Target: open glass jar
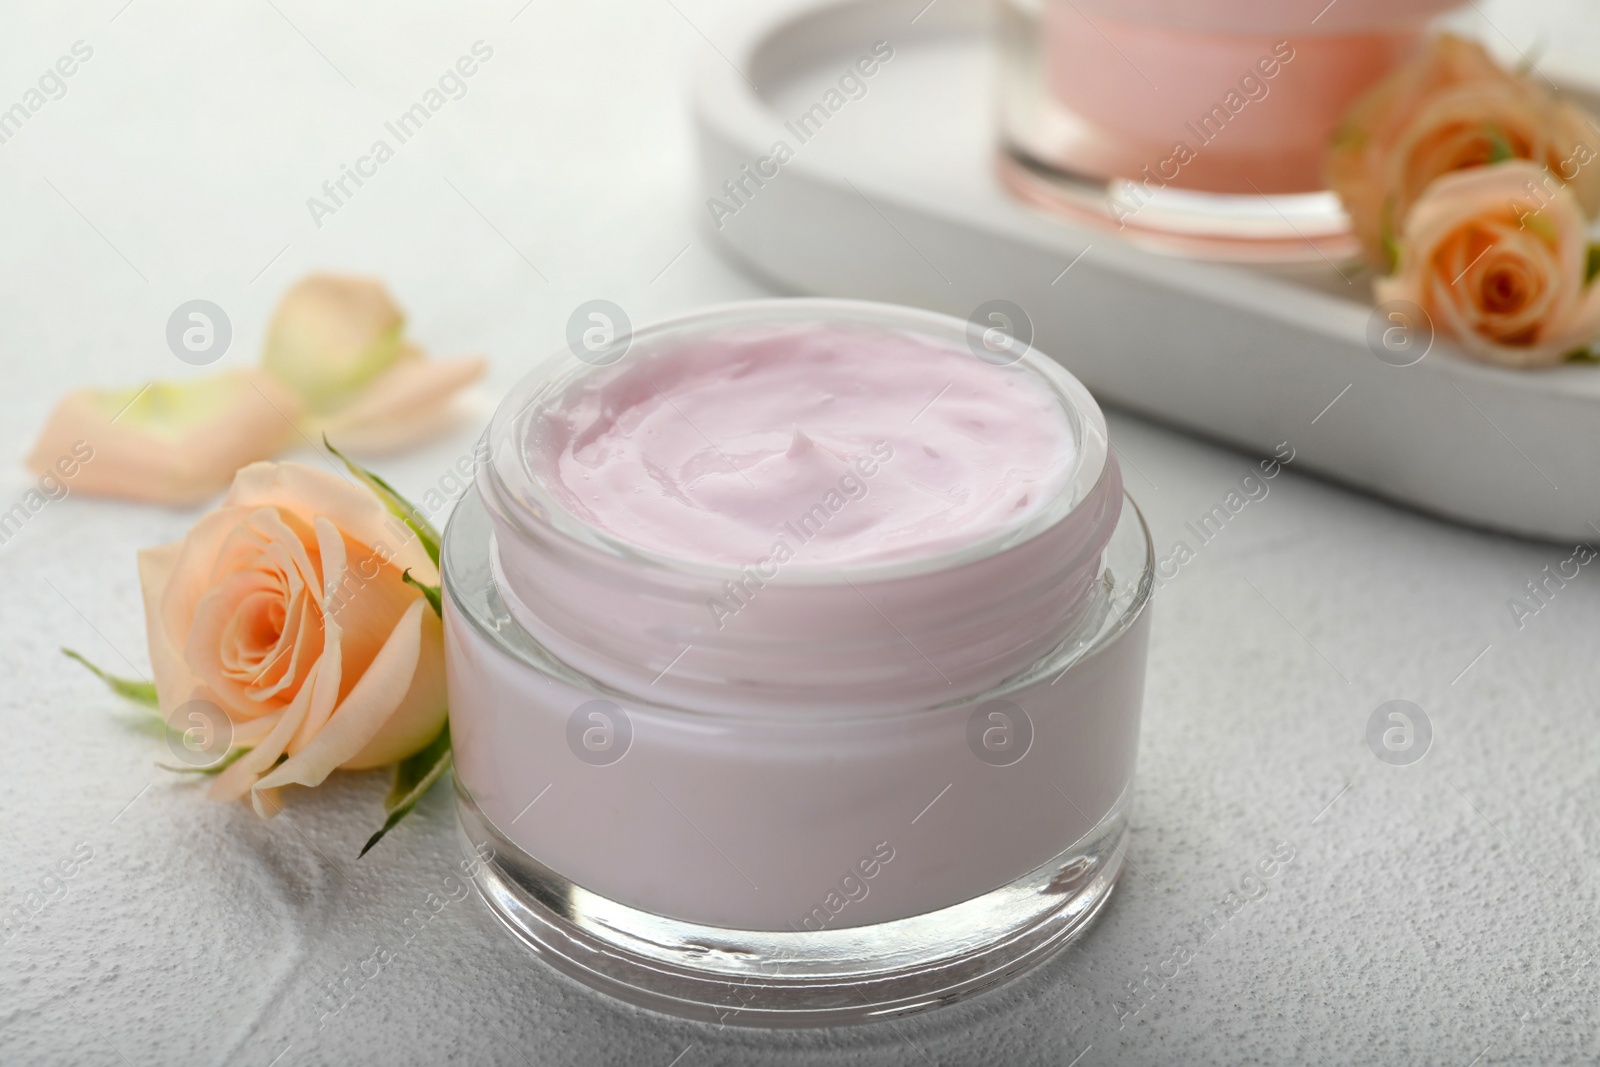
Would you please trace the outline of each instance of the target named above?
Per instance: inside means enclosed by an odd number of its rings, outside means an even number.
[[[974,991],[1032,964],[1084,927],[1106,901],[1120,869],[1142,694],[1153,554],[1142,518],[1125,496],[1100,409],[1077,381],[1034,349],[1012,343],[997,350],[975,325],[913,309],[842,301],[790,300],[715,307],[640,331],[598,360],[577,348],[548,360],[507,396],[488,430],[489,458],[446,529],[442,563],[452,727],[464,844],[481,858],[477,884],[497,916],[557,966],[614,995],[661,1010],[752,1026],[826,1024],[920,1009]],[[912,558],[813,566],[731,566],[643,546],[595,524],[551,482],[549,410],[636,367],[796,340],[902,354],[908,411],[934,392],[906,345],[958,354],[1047,398],[1069,429],[1070,463],[1016,522]]]
[[[1337,197],[1325,188],[1323,162],[1337,123],[1359,96],[1419,49],[1432,19],[1462,5],[1460,0],[1342,0],[1290,5],[1273,0],[999,0],[1001,179],[1023,199],[1157,249],[1210,258],[1257,262],[1317,262],[1350,257],[1358,250]]]

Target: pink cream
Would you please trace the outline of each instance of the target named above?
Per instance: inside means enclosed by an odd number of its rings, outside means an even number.
[[[934,345],[913,335],[810,330],[772,332],[734,342],[716,342],[599,372],[573,388],[536,425],[535,471],[574,515],[622,540],[663,555],[712,564],[781,566],[798,571],[925,558],[981,542],[1036,514],[1068,478],[1076,449],[1061,404],[1033,379],[983,363],[968,351]]]

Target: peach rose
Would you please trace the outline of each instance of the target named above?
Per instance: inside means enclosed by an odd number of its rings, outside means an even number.
[[[1454,338],[1474,358],[1507,366],[1529,367],[1556,364],[1600,335],[1600,288],[1589,283],[1589,249],[1584,216],[1570,190],[1561,186],[1542,200],[1529,194],[1528,183],[1543,172],[1532,162],[1514,161],[1450,174],[1436,180],[1414,206],[1400,235],[1397,274],[1375,283],[1379,302],[1404,298],[1418,305],[1430,316],[1437,330]]]
[[[79,441],[92,447],[96,462],[83,468],[73,484],[76,490],[173,505],[193,504],[223,489],[239,466],[272,456],[296,437],[295,421],[300,415],[300,401],[271,378],[255,371],[237,371],[181,383],[154,382],[145,386],[119,390],[83,389],[68,394],[57,404],[26,461],[30,469],[43,475]]]
[[[1446,33],[1434,39],[1421,57],[1397,70],[1357,102],[1336,133],[1328,162],[1328,184],[1340,196],[1370,264],[1382,270],[1392,266],[1392,241],[1425,188],[1442,174],[1510,159],[1530,160],[1540,165],[1539,186],[1550,190],[1565,183],[1590,217],[1600,210],[1600,133],[1591,116],[1570,102],[1559,100],[1531,78],[1503,70],[1477,43]]]
[[[202,518],[182,541],[140,552],[139,561],[153,674],[161,713],[170,725],[188,700],[208,700],[226,712],[233,728],[233,747],[249,749],[216,776],[209,793],[216,800],[250,797],[258,813],[268,818],[279,809],[276,791],[286,785],[318,786],[335,768],[363,769],[389,765],[420,750],[439,735],[447,715],[440,619],[420,590],[402,580],[405,571],[428,586],[439,582],[437,569],[424,546],[371,490],[333,473],[297,464],[256,463],[239,471],[221,507]]]
[[[404,316],[382,283],[370,278],[320,274],[304,277],[284,295],[268,327],[262,355],[262,368],[298,396],[309,414],[303,428],[309,437],[331,436],[347,449],[366,453],[391,451],[435,435],[455,423],[454,401],[459,393],[484,373],[487,361],[474,357],[430,361],[419,347],[404,340]]]

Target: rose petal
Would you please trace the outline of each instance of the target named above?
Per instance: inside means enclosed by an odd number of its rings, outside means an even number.
[[[247,682],[241,680],[227,668],[225,644],[227,628],[238,618],[239,604],[263,583],[260,575],[244,572],[234,574],[208,590],[198,603],[193,625],[183,651],[184,659],[199,678],[222,698],[223,704],[234,716],[248,718],[279,708],[284,702],[263,705],[255,699]]]
[[[446,360],[407,359],[392,366],[351,402],[313,424],[314,435],[325,434],[343,450],[371,453],[392,451],[409,446],[447,430],[457,421],[456,396],[485,373],[488,361],[478,356]]]
[[[256,788],[270,789],[292,784],[316,787],[336,768],[361,754],[407,699],[421,659],[424,633],[423,616],[431,610],[419,595],[401,618],[368,670],[360,679],[326,725],[306,747],[260,780]]]
[[[194,599],[183,654],[192,671],[218,694],[230,715],[247,719],[282,706],[286,699],[281,694],[291,686],[282,683],[259,686],[260,674],[242,678],[226,667],[227,654],[224,645],[229,628],[237,622],[243,601],[258,595],[281,598],[288,595],[280,576],[269,575],[258,568],[263,560],[276,560],[277,566],[296,574],[300,583],[316,588],[324,584],[321,573],[305,551],[303,540],[306,534],[296,530],[297,519],[268,506],[243,513],[242,509],[229,511],[237,520],[217,550],[207,588]],[[316,640],[315,632],[298,633],[299,642]],[[300,670],[298,654],[294,666]]]
[[[161,714],[165,720],[180,706],[190,699],[198,683],[174,645],[163,622],[161,607],[163,597],[185,546],[185,542],[173,543],[143,550],[137,553],[139,579],[143,596],[149,656]]]
[[[239,799],[248,793],[259,777],[275,764],[305,716],[308,707],[316,695],[323,665],[320,661],[312,667],[308,681],[292,701],[279,712],[275,724],[266,736],[257,741],[250,751],[223,770],[213,781],[207,794],[212,800],[226,801]]]
[[[376,550],[381,547],[400,571],[410,568],[417,579],[427,584],[438,584],[438,571],[415,535],[369,491],[340,476],[300,464],[257,463],[239,470],[224,504],[252,508],[263,506],[278,507],[299,516],[309,525],[317,516],[324,516],[350,540]]]
[[[1547,160],[1547,165],[1567,184],[1587,217],[1593,218],[1600,213],[1600,145],[1600,130],[1593,116],[1571,101],[1561,100],[1555,105],[1556,123],[1552,138],[1552,147],[1563,154],[1562,160]],[[1585,163],[1577,150],[1580,145],[1587,149],[1589,162]]]
[[[336,701],[341,678],[337,649],[338,636],[336,627],[328,627],[329,642],[333,649],[314,665],[305,685],[292,703],[284,709],[280,720],[267,737],[219,775],[207,793],[212,800],[235,800],[251,792],[261,776],[271,769],[284,754],[288,743],[308,714],[325,715],[325,709]],[[277,810],[253,798],[253,803],[259,815],[270,818]]]
[[[282,298],[267,329],[262,358],[263,368],[304,400],[308,409],[319,412],[332,410],[347,402],[400,356],[403,316],[381,282],[376,279],[312,274],[300,280]]]
[[[424,747],[437,736],[447,717],[447,699],[442,627],[439,617],[429,608],[423,613],[421,654],[407,695],[380,731],[360,752],[340,765],[342,769],[357,770],[385,766],[411,755]]]
[[[318,534],[327,539],[325,557],[336,548],[343,560],[343,578],[330,578],[325,587],[324,618],[340,626],[343,636],[341,651],[346,686],[340,700],[348,695],[350,687],[367,672],[401,616],[421,594],[403,580],[402,572],[384,560],[383,554],[344,538],[327,520],[319,520]],[[323,724],[307,722],[289,749],[290,754],[297,753]]]
[[[252,748],[262,743],[271,733],[283,716],[284,712],[280,710],[254,719],[234,723],[231,747],[237,748],[244,747]]]
[[[360,670],[346,671],[346,630],[328,607],[335,591],[344,580],[347,565],[344,541],[336,528],[326,518],[318,516],[314,522],[324,580],[319,593],[321,599],[323,624],[337,636],[340,660],[341,690],[352,684],[360,675]],[[324,726],[334,710],[335,703],[327,702],[317,706],[313,714],[307,716],[285,749],[291,753],[297,751]]]
[[[42,473],[83,443],[94,451],[91,459],[82,463],[72,482],[74,490],[166,504],[192,504],[222,489],[236,468],[277,453],[292,437],[301,406],[294,396],[267,376],[253,371],[237,371],[211,378],[183,383],[155,383],[142,389],[122,391],[80,390],[61,398],[26,461],[31,470]]]

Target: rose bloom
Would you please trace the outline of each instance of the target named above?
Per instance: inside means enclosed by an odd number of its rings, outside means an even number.
[[[1375,283],[1377,300],[1411,300],[1429,314],[1437,330],[1454,338],[1472,357],[1506,366],[1527,367],[1555,364],[1600,335],[1600,288],[1587,282],[1588,243],[1584,216],[1570,190],[1560,187],[1544,201],[1528,197],[1525,183],[1542,170],[1530,162],[1516,161],[1449,174],[1432,183],[1413,209],[1400,236],[1397,274]]]
[[[1336,132],[1328,163],[1328,182],[1342,201],[1369,262],[1380,270],[1391,266],[1392,241],[1425,188],[1442,174],[1510,159],[1532,160],[1542,171],[1532,179],[1547,191],[1566,183],[1588,216],[1600,210],[1600,136],[1590,115],[1570,102],[1557,99],[1531,78],[1503,70],[1477,43],[1446,33],[1434,39],[1425,54],[1391,74],[1357,103]]]
[[[423,748],[444,727],[446,707],[441,622],[419,590],[401,580],[406,569],[423,584],[437,585],[439,573],[421,544],[372,492],[332,473],[298,464],[257,463],[240,470],[221,506],[201,519],[183,540],[138,554],[152,666],[162,714],[170,723],[189,700],[207,700],[224,710],[233,725],[233,746],[251,749],[216,776],[209,795],[223,801],[250,795],[258,813],[269,818],[280,806],[275,792],[284,785],[318,786],[335,768],[364,769],[388,765]]]

